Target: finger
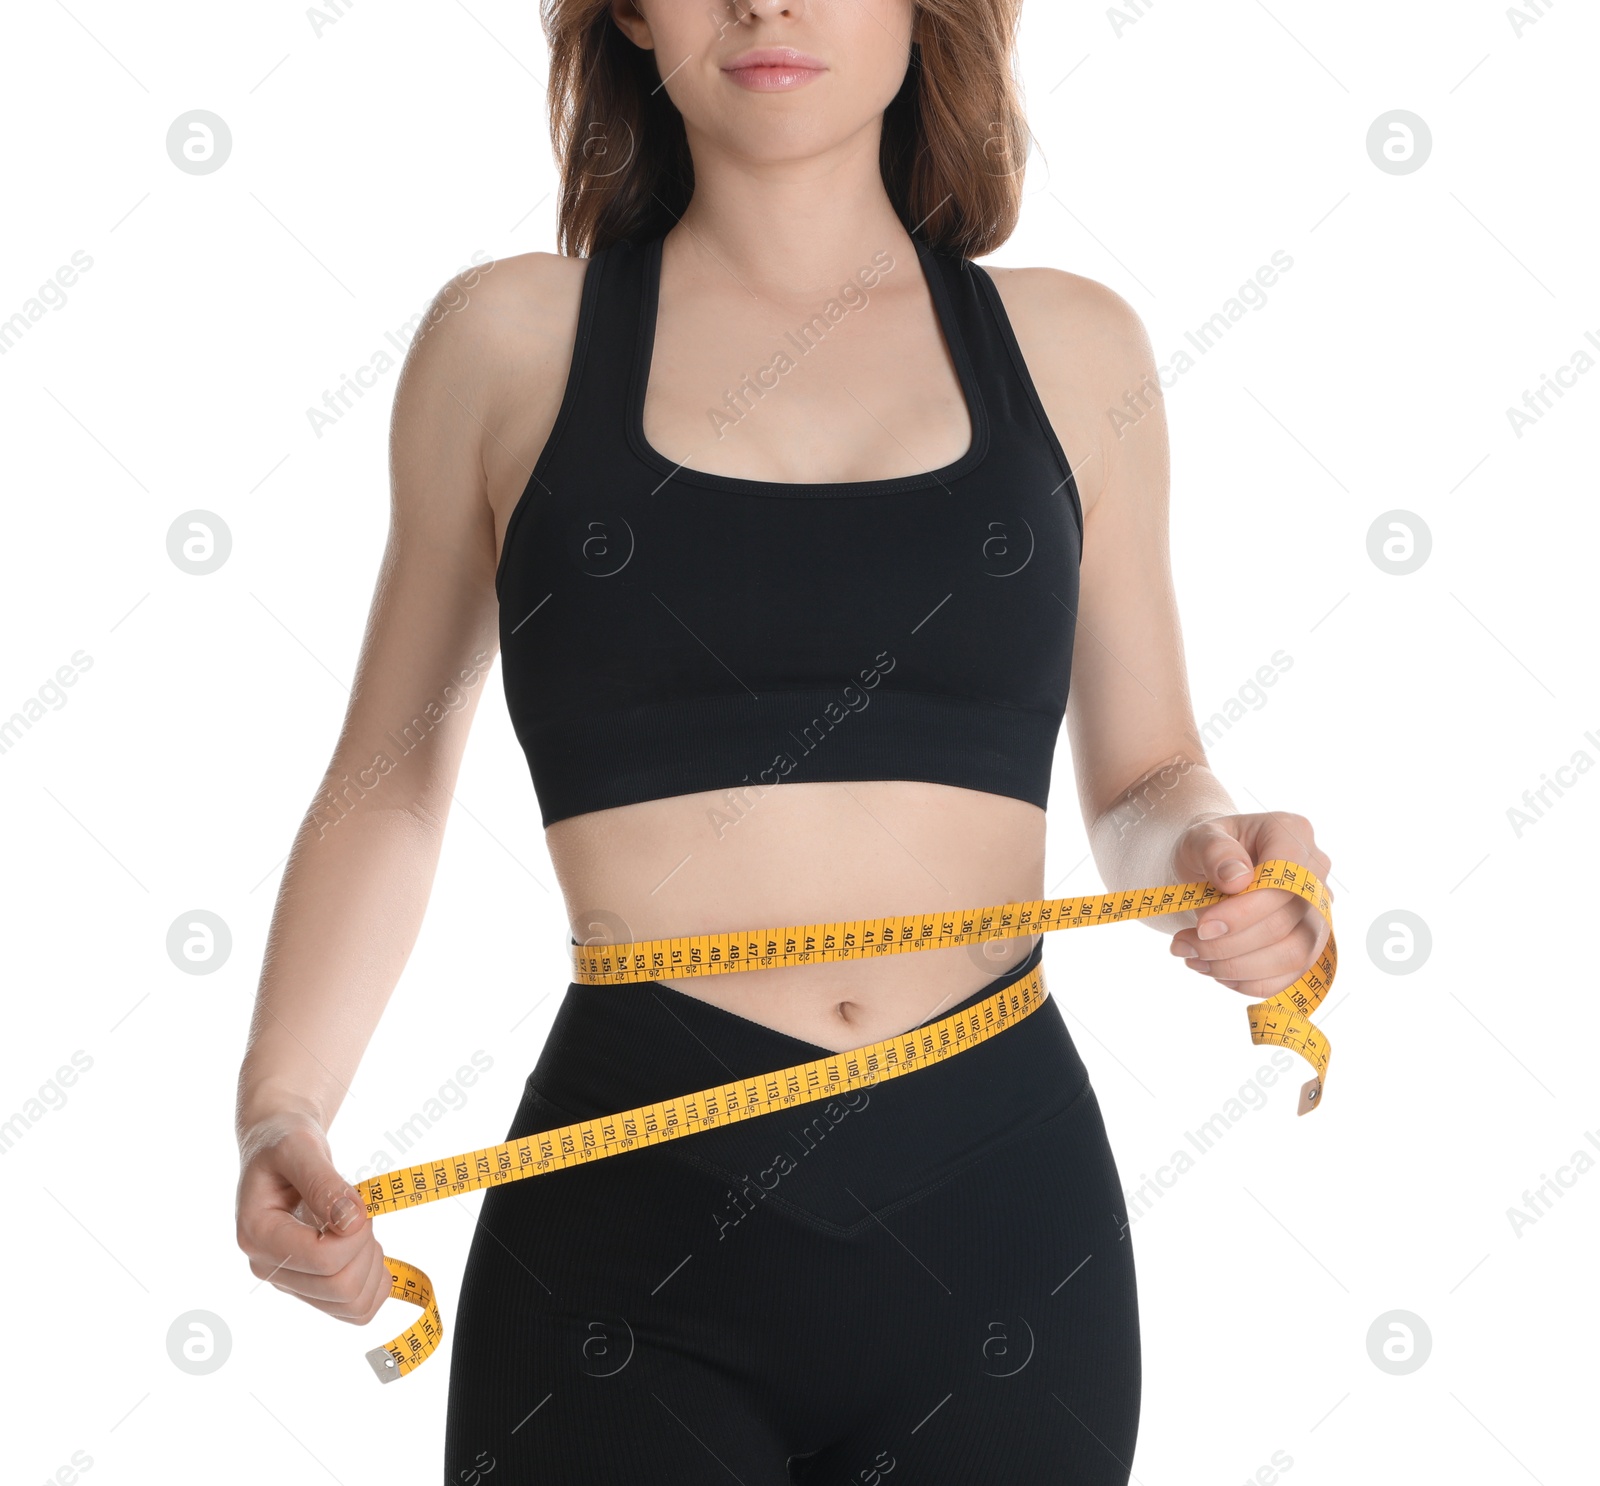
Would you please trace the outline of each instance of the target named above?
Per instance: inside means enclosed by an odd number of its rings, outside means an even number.
[[[1313,951],[1318,947],[1319,929],[1325,931],[1325,924],[1298,901],[1290,920],[1276,937],[1250,950],[1235,942],[1232,935],[1202,944],[1198,956],[1192,957],[1219,979],[1259,979],[1297,969],[1302,972],[1315,958]]]
[[[1259,861],[1282,859],[1299,864],[1311,872],[1326,888],[1328,874],[1331,868],[1331,858],[1315,843],[1313,826],[1304,816],[1289,812],[1276,811],[1268,813],[1256,839]]]
[[[1253,859],[1249,850],[1219,820],[1198,825],[1184,835],[1175,865],[1186,878],[1201,876],[1222,892],[1237,892],[1250,882],[1253,871]]]
[[[392,1280],[387,1260],[375,1245],[375,1263],[358,1288],[345,1297],[323,1298],[308,1296],[276,1282],[274,1287],[284,1290],[333,1318],[362,1326],[375,1317],[392,1290]]]
[[[279,1262],[260,1257],[251,1259],[250,1269],[260,1278],[271,1281],[275,1287],[304,1298],[352,1302],[371,1284],[375,1258],[381,1255],[381,1249],[369,1229],[366,1242],[344,1267],[332,1274],[327,1275],[296,1270]]]
[[[1322,884],[1331,905],[1333,894],[1325,881],[1331,870],[1331,858],[1315,844],[1310,823],[1305,817],[1288,812],[1273,812],[1251,818],[1256,827],[1245,833],[1240,843],[1248,846],[1255,862],[1280,859],[1298,863],[1314,874]],[[1214,938],[1220,937],[1214,928],[1202,939],[1198,931],[1202,924],[1221,924],[1231,931],[1272,919],[1274,911],[1288,905],[1295,913],[1310,906],[1297,894],[1281,889],[1264,888],[1249,892],[1238,890],[1223,901],[1195,911],[1195,925],[1174,934],[1174,954],[1182,954],[1185,947],[1202,950]],[[1217,843],[1213,839],[1210,850],[1216,851]]]
[[[1242,954],[1207,958],[1206,953],[1188,961],[1196,970],[1220,981],[1262,981],[1274,977],[1299,975],[1306,964],[1313,936],[1308,926],[1297,926],[1289,935],[1261,948]]]
[[[1289,937],[1278,944],[1246,955],[1212,961],[1191,959],[1184,962],[1217,983],[1250,995],[1271,996],[1293,984],[1314,964],[1317,956],[1317,933],[1308,923],[1296,927]]]
[[[393,1294],[393,1277],[389,1262],[379,1247],[375,1256],[376,1262],[367,1285],[347,1313],[331,1312],[335,1317],[362,1326],[375,1317],[385,1300]]]
[[[308,1130],[297,1129],[287,1133],[275,1148],[276,1160],[274,1164],[299,1194],[310,1222],[321,1230],[348,1236],[366,1223],[366,1212],[360,1196],[342,1176],[329,1158],[325,1143]]]
[[[299,1278],[284,1284],[282,1275],[271,1283],[277,1288],[337,1319],[363,1324],[375,1314],[392,1289],[392,1281],[387,1261],[375,1243],[370,1255],[359,1272],[351,1276],[349,1282],[330,1295],[309,1294],[298,1288]]]
[[[294,1215],[302,1206],[300,1196],[282,1174],[264,1164],[264,1159],[251,1164],[242,1175],[239,1188],[236,1236],[239,1248],[254,1259],[265,1259],[270,1267],[283,1266],[302,1273],[332,1275],[345,1267],[363,1248],[371,1235],[370,1224],[363,1223],[347,1236],[330,1229],[324,1233]]]
[[[1202,958],[1214,958],[1223,953],[1238,954],[1262,947],[1287,936],[1303,916],[1306,905],[1298,896],[1282,889],[1261,889],[1235,896],[1196,911],[1197,925],[1177,931],[1173,936],[1173,954],[1197,954]]]

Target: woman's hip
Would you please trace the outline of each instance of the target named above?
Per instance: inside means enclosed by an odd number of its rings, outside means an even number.
[[[1012,1139],[1058,1115],[1089,1090],[1088,1073],[1053,1000],[1048,999],[1016,1024],[938,1063],[879,1083],[727,1123],[570,1172],[551,1173],[532,1185],[582,1178],[624,1180],[644,1160],[693,1168],[719,1179],[731,1190],[725,1221],[736,1222],[742,1206],[772,1200],[828,1229],[850,1229],[863,1221],[857,1196],[880,1204],[901,1201],[943,1180],[996,1144]],[[828,1057],[830,1052],[655,981],[614,986],[569,985],[507,1138],[512,1138]],[[964,1009],[1027,976],[1042,960],[1042,939],[1025,960],[940,1016]]]

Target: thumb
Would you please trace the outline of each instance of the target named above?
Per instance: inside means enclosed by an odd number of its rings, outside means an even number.
[[[1253,861],[1249,849],[1219,821],[1196,824],[1182,837],[1176,863],[1181,875],[1190,880],[1197,873],[1224,892],[1237,893],[1251,881],[1253,876]]]
[[[366,1217],[365,1206],[360,1197],[333,1165],[324,1141],[319,1140],[309,1131],[297,1130],[289,1133],[280,1146],[282,1174],[299,1194],[306,1219],[321,1231],[331,1230],[341,1236],[349,1235]]]

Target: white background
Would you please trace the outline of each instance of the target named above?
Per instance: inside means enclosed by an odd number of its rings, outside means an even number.
[[[1139,310],[1163,363],[1278,249],[1294,258],[1268,299],[1171,388],[1174,559],[1198,714],[1222,708],[1280,648],[1294,664],[1210,753],[1241,808],[1302,811],[1332,856],[1343,967],[1320,1021],[1335,1045],[1325,1107],[1296,1119],[1297,1065],[1134,1225],[1146,1370],[1135,1478],[1152,1486],[1244,1482],[1283,1450],[1289,1483],[1592,1481],[1597,1173],[1587,1172],[1519,1236],[1507,1213],[1600,1130],[1593,975],[1583,948],[1600,780],[1591,769],[1518,835],[1506,811],[1580,750],[1600,760],[1593,628],[1596,372],[1518,438],[1505,411],[1600,332],[1594,264],[1595,13],[1562,3],[1518,33],[1502,4],[1224,0],[1125,6],[1121,34],[1103,7],[1031,0],[1020,54],[1036,151],[1021,226],[993,263],[1057,265],[1111,284]],[[437,1480],[448,1362],[380,1390],[360,1357],[415,1315],[397,1302],[360,1333],[256,1281],[234,1244],[232,1094],[281,862],[336,736],[385,531],[388,377],[319,440],[305,413],[472,257],[554,249],[554,172],[544,128],[544,44],[531,2],[357,3],[319,35],[299,5],[8,5],[0,320],[81,250],[94,266],[0,358],[6,542],[0,716],[10,716],[81,650],[93,665],[1,759],[7,962],[0,1120],[22,1110],[76,1050],[93,1066],[5,1150],[7,1481],[43,1482],[82,1450],[89,1482],[369,1480],[379,1442],[416,1442],[393,1481]],[[495,670],[487,682],[424,932],[332,1135],[347,1174],[478,1050],[493,1063],[411,1161],[500,1140],[567,978],[565,921]],[[1234,994],[1200,987],[1141,926],[1047,939],[1048,980],[1091,1069],[1126,1186],[1138,1185],[1265,1063]],[[438,1280],[450,1325],[477,1195],[382,1219],[381,1238]],[[1062,741],[1048,890],[1096,891]],[[167,558],[168,525],[196,507],[222,516],[235,546],[219,572],[195,578]],[[194,108],[228,121],[233,154],[215,174],[185,175],[166,156],[168,126]],[[167,1329],[191,1309],[222,1317],[233,1349],[221,1370],[195,1378],[168,1361]],[[199,908],[228,923],[233,952],[211,975],[181,974],[165,952],[169,926]],[[1433,154],[1414,174],[1386,174],[1367,155],[1368,128],[1396,108],[1428,122]],[[1368,556],[1368,529],[1387,511],[1410,511],[1432,535],[1428,562],[1396,577]],[[1368,1329],[1396,1309],[1422,1318],[1432,1351],[1419,1370],[1392,1376],[1369,1358]],[[1427,961],[1397,976],[1367,949],[1403,909],[1432,932]]]

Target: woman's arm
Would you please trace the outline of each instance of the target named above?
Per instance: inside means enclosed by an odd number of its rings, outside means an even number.
[[[487,371],[459,278],[441,290],[402,367],[391,422],[391,522],[344,722],[328,766],[295,838],[272,920],[239,1092],[239,1119],[292,1104],[330,1122],[414,944],[429,895],[450,801],[473,716],[498,643],[493,583],[494,540],[482,469],[481,426],[466,409],[482,406]]]
[[[347,712],[327,770],[295,838],[272,919],[246,1055],[239,1072],[236,1124],[242,1163],[238,1200],[238,1240],[256,1274],[345,1320],[370,1320],[389,1290],[382,1255],[354,1195],[332,1164],[325,1135],[411,951],[427,904],[465,741],[496,649],[495,538],[483,471],[483,427],[472,410],[484,407],[497,362],[493,314],[472,313],[473,271],[442,288],[406,358],[397,387],[391,430],[391,521]]]
[[[1207,763],[1190,698],[1169,550],[1170,455],[1163,397],[1149,337],[1137,314],[1119,294],[1092,280],[1052,269],[1016,270],[998,283],[1019,308],[1012,318],[1044,405],[1073,463],[1086,520],[1067,727],[1091,850],[1108,888],[1131,888],[1205,879],[1235,894],[1259,862],[1281,857],[1307,865],[1325,883],[1329,864],[1304,817],[1283,812],[1241,814]],[[1310,905],[1282,890],[1265,890],[1189,912],[1141,920],[1175,939],[1173,949],[1222,983],[1255,997],[1271,995],[1294,981],[1320,955],[1328,924]],[[1231,959],[1210,958],[1226,934]]]

